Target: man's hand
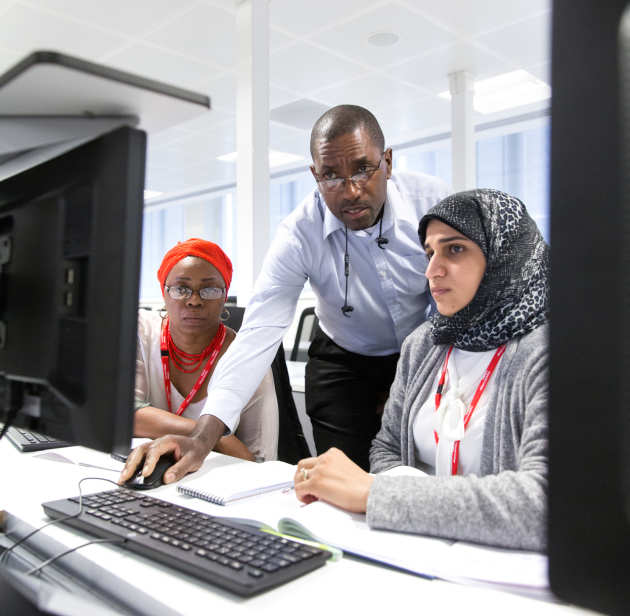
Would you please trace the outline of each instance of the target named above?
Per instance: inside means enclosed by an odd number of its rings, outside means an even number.
[[[298,463],[294,481],[296,496],[302,502],[309,503],[315,500],[322,500],[353,512],[362,513],[366,511],[369,491],[374,478],[349,459],[342,451],[336,448],[332,448],[323,454],[317,457],[303,459]]]
[[[121,473],[118,482],[121,486],[134,475],[138,467],[144,458],[142,474],[145,478],[152,472],[159,458],[164,454],[172,452],[177,462],[164,473],[164,483],[172,483],[177,481],[187,474],[198,470],[209,453],[214,447],[219,438],[223,435],[226,427],[219,419],[211,415],[204,415],[198,420],[195,428],[189,436],[175,435],[166,435],[148,443],[143,444],[131,452]]]

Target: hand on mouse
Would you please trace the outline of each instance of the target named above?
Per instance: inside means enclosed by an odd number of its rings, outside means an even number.
[[[164,483],[172,483],[180,479],[188,473],[198,470],[209,453],[213,448],[220,437],[224,434],[225,426],[219,419],[211,415],[204,415],[198,420],[195,428],[190,436],[172,435],[167,435],[141,445],[130,453],[118,480],[119,485],[123,484],[134,475],[140,462],[145,459],[142,475],[146,477],[152,472],[159,458],[164,454],[172,452],[177,462],[167,470],[164,476]]]

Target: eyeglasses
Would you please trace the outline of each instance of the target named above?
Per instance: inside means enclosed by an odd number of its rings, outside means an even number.
[[[194,293],[193,289],[186,286],[165,286],[165,290],[173,300],[180,300],[189,299]],[[217,300],[225,296],[226,290],[225,288],[213,287],[206,287],[198,290],[198,294],[202,300]]]
[[[316,174],[315,175],[317,181],[322,189],[331,192],[339,191],[347,180],[351,181],[357,188],[362,188],[368,183],[371,178],[380,168],[385,152],[383,152],[377,165],[373,166],[363,165],[366,169],[348,177],[323,178]]]

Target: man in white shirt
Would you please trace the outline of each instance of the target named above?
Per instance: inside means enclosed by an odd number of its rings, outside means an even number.
[[[165,436],[131,455],[120,479],[124,480],[145,453],[147,474],[160,454],[174,450],[178,462],[164,475],[167,483],[197,469],[220,436],[235,429],[242,409],[267,370],[294,315],[297,300],[307,279],[317,298],[316,312],[320,327],[310,348],[306,374],[306,400],[318,453],[336,445],[363,467],[367,469],[370,443],[380,426],[380,415],[392,381],[401,344],[405,337],[424,320],[429,297],[424,273],[427,262],[417,236],[418,223],[426,211],[448,194],[446,185],[436,178],[421,174],[392,174],[392,149],[385,149],[384,137],[375,117],[365,108],[345,104],[328,110],[316,123],[311,133],[312,172],[318,187],[283,221],[267,254],[237,338],[218,365],[209,385],[207,401],[191,437]]]

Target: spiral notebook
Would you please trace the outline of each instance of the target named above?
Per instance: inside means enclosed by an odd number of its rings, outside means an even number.
[[[231,502],[272,491],[285,489],[293,487],[293,479],[295,472],[295,466],[279,461],[268,461],[260,463],[246,463],[232,464],[211,469],[200,477],[193,478],[177,487],[179,493],[197,498],[220,505],[226,505]]]

